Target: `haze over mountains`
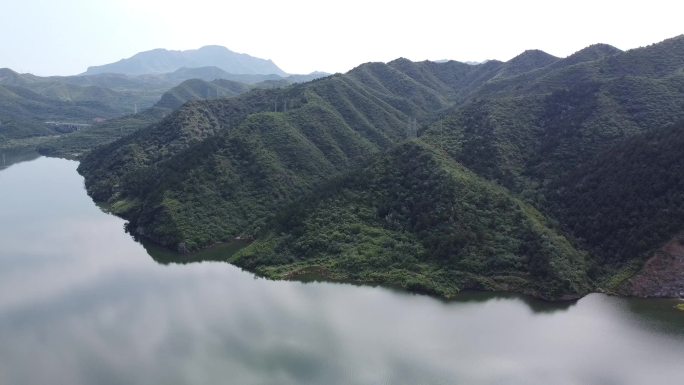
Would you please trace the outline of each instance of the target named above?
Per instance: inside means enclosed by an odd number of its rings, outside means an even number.
[[[162,49],[156,49],[139,53],[131,57],[114,63],[89,67],[83,75],[90,75],[106,73],[117,73],[131,75],[153,74],[170,73],[182,68],[192,68],[212,66],[232,74],[255,74],[287,76],[288,75],[270,60],[257,58],[246,54],[236,53],[222,46],[205,46],[195,50],[177,51]]]
[[[194,79],[209,82],[220,79],[240,83],[219,95],[223,96],[236,95],[233,91],[238,89],[245,91],[252,88],[270,87],[315,79],[327,74],[317,72],[307,75],[287,75],[271,61],[233,52],[224,47],[207,46],[196,50],[184,51],[171,51],[160,49],[144,52],[116,63],[91,68],[84,74],[76,76],[57,76],[41,77],[30,74],[20,74],[8,68],[0,68],[0,138],[11,139],[58,134],[54,126],[46,125],[45,121],[56,121],[66,123],[91,124],[98,121],[119,117],[152,107],[159,102],[164,93],[188,80]],[[199,98],[201,94],[185,92],[186,97],[174,102],[174,108],[188,100]],[[204,92],[201,97],[209,97]]]

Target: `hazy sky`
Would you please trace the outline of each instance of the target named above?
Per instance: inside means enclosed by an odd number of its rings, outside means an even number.
[[[650,44],[684,33],[684,2],[655,0],[643,1],[605,1],[595,0],[553,1],[519,0],[497,1],[438,1],[432,0],[400,1],[347,0],[343,1],[274,1],[260,0],[238,1],[189,0],[0,0],[0,66],[41,75],[82,73],[89,65],[105,64],[152,48],[189,49],[211,44],[223,45],[235,51],[271,59],[289,73],[307,73],[313,71],[344,72],[366,61],[388,61],[401,56],[414,60],[452,59],[466,61],[493,59],[507,60],[526,49],[537,48],[558,56],[566,56],[590,44],[601,42],[627,49]]]

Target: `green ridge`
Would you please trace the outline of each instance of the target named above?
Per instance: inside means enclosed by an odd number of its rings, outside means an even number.
[[[128,220],[131,232],[172,249],[192,251],[238,238],[255,241],[229,258],[235,263],[273,278],[320,278],[389,285],[446,296],[465,288],[519,291],[550,299],[569,298],[605,288],[635,272],[646,256],[683,229],[676,210],[682,205],[678,154],[681,126],[671,126],[684,118],[684,35],[644,48],[622,52],[607,46],[594,46],[561,60],[539,51],[529,51],[506,63],[493,61],[482,64],[412,62],[401,58],[390,63],[366,63],[349,72],[283,88],[253,90],[229,99],[188,102],[158,123],[136,131],[85,156],[79,168],[91,196]]]

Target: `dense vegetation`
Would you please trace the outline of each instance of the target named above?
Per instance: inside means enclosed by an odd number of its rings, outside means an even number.
[[[312,190],[315,184],[358,163],[369,155],[403,138],[405,134],[405,115],[367,90],[361,90],[349,79],[339,76],[286,89],[258,90],[239,98],[187,104],[160,123],[92,152],[82,164],[82,172],[93,180],[88,189],[96,199],[109,201],[113,209],[131,218],[131,226],[160,243],[192,249],[240,235],[253,235],[273,210]],[[346,103],[342,114],[332,106]],[[416,104],[412,107],[417,111],[429,107]]]
[[[555,217],[561,218],[566,229],[576,236],[579,244],[591,251],[596,261],[591,274],[598,277],[625,267],[630,258],[647,255],[655,247],[665,243],[684,229],[684,158],[681,153],[684,146],[684,123],[679,123],[659,130],[634,136],[617,145],[601,152],[550,186],[549,199],[552,203],[551,210]]]
[[[314,271],[321,277],[350,281],[388,284],[413,290],[451,296],[463,287],[493,290],[513,290],[547,298],[562,298],[586,293],[589,287],[585,272],[585,256],[574,248],[567,239],[550,228],[541,214],[500,187],[482,179],[432,148],[419,142],[408,142],[373,160],[371,164],[338,182],[319,190],[314,200],[308,199],[291,206],[277,217],[272,231],[238,253],[232,260],[237,264],[271,277],[294,277]]]
[[[254,90],[233,98],[187,103],[160,122],[91,152],[80,164],[91,196],[130,221],[129,231],[158,243],[184,252],[235,239],[254,239],[253,243],[230,258],[233,262],[271,277],[321,277],[392,285],[448,296],[463,288],[522,291],[546,298],[574,297],[591,290],[612,288],[654,251],[683,228],[677,208],[682,205],[679,151],[681,126],[671,126],[684,117],[684,35],[652,46],[624,52],[606,45],[594,45],[563,59],[530,50],[507,62],[492,61],[477,65],[454,62],[412,62],[405,59],[362,65],[347,73],[279,89]]]

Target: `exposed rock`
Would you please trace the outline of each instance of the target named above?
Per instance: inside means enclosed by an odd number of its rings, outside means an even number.
[[[647,261],[639,272],[624,283],[619,290],[620,294],[642,297],[684,297],[684,234],[680,234],[666,244],[659,250]]]

